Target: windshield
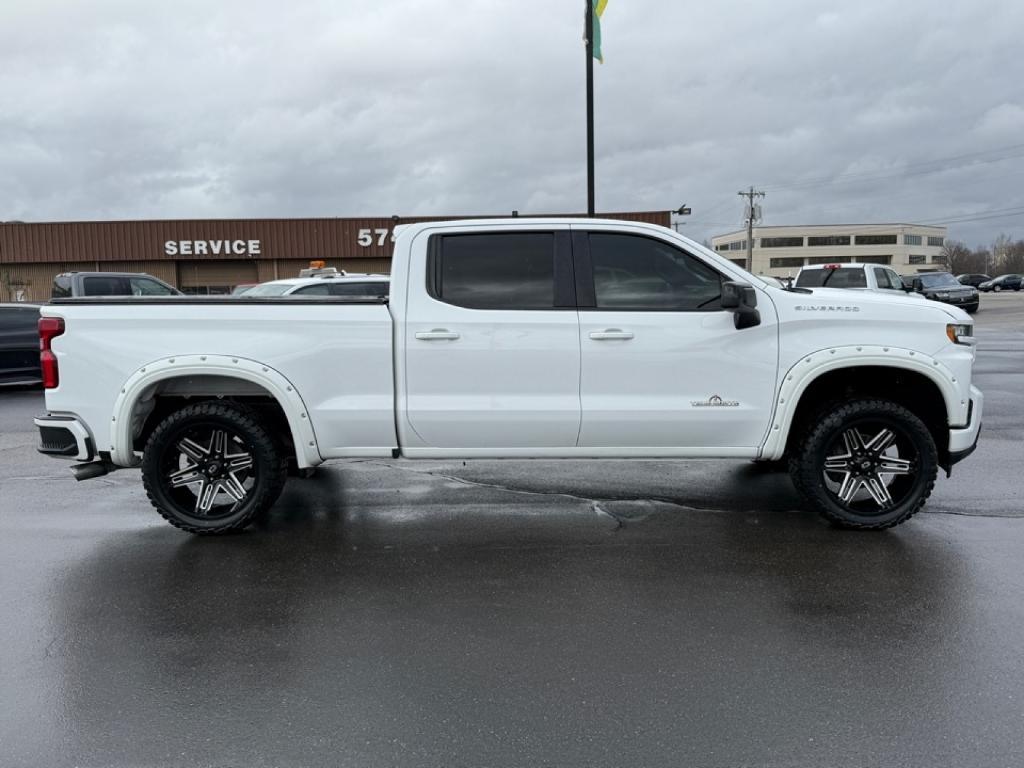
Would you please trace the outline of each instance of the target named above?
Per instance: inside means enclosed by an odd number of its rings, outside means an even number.
[[[917,277],[921,282],[922,286],[926,288],[949,287],[960,287],[960,283],[949,273],[937,273],[933,274],[922,274]]]
[[[252,287],[243,294],[246,296],[280,296],[284,294],[294,286],[294,284],[288,283],[269,283]]]
[[[845,288],[867,288],[866,279],[862,268],[853,267],[845,268],[804,270],[800,273],[795,283],[797,287],[822,287]]]

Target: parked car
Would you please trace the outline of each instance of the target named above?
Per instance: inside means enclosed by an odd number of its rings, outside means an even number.
[[[63,298],[85,296],[154,296],[183,295],[180,291],[155,277],[144,273],[106,272],[68,272],[55,276],[51,292],[51,298]]]
[[[219,297],[178,307],[170,324],[165,301],[150,296],[55,300],[43,308],[40,329],[44,377],[61,383],[46,390],[46,414],[36,418],[44,453],[78,460],[77,479],[97,477],[122,467],[139,467],[149,498],[166,521],[193,534],[218,534],[243,528],[275,504],[291,466],[303,470],[333,459],[363,457],[420,459],[521,458],[789,459],[794,484],[810,506],[832,521],[852,528],[881,529],[902,523],[919,510],[933,489],[939,466],[947,470],[974,450],[982,420],[984,395],[971,383],[975,352],[972,321],[961,309],[914,298],[820,288],[788,291],[769,286],[716,253],[666,228],[636,222],[558,218],[516,218],[397,225],[390,298]]]
[[[17,303],[0,303],[0,386],[7,386],[37,384],[41,382],[40,353],[38,326],[40,315],[40,308],[39,304]]]
[[[235,286],[232,290],[230,295],[235,296],[242,295],[246,293],[251,289],[260,283],[243,283]]]
[[[957,280],[962,284],[971,286],[977,288],[984,282],[992,280],[992,278],[986,274],[974,273],[962,274],[957,276]]]
[[[905,285],[909,280],[909,290],[921,295],[927,299],[957,306],[972,314],[976,312],[981,304],[978,289],[960,284],[952,274],[947,272],[927,272],[903,277]]]
[[[986,292],[992,291],[997,292],[1004,290],[1009,290],[1020,291],[1024,280],[1024,276],[1017,274],[1006,274],[982,283],[978,286],[979,290]]]
[[[799,271],[793,285],[798,288],[810,288],[821,287],[863,290],[889,295],[905,296],[906,292],[899,275],[888,266],[868,263],[838,263],[806,266]]]
[[[271,281],[250,287],[242,295],[246,297],[301,296],[355,296],[383,298],[389,295],[390,279],[388,275],[343,273],[332,270],[311,276]]]

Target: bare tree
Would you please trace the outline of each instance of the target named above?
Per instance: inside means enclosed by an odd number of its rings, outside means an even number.
[[[954,274],[962,274],[972,271],[975,261],[974,254],[963,242],[952,240],[946,240],[939,255],[940,261],[948,271]]]

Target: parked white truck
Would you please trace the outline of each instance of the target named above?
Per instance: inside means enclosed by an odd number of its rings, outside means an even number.
[[[87,298],[58,300],[43,308],[40,330],[47,413],[37,418],[43,453],[75,459],[79,479],[139,465],[150,501],[169,522],[192,533],[211,534],[242,528],[275,503],[291,466],[300,470],[341,458],[787,459],[794,483],[812,507],[836,523],[857,528],[886,528],[910,518],[929,497],[939,466],[947,470],[975,448],[981,423],[983,395],[971,382],[975,351],[971,319],[959,309],[920,300],[830,289],[785,290],[769,286],[713,252],[663,227],[620,221],[520,218],[411,224],[396,231],[390,297]]]

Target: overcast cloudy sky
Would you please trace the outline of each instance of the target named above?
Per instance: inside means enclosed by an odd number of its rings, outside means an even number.
[[[77,0],[0,0],[0,220],[341,216],[574,211],[585,208],[584,61],[581,0],[327,0],[320,2]],[[777,0],[773,2],[610,0],[603,22],[605,63],[596,70],[598,208],[605,210],[694,209],[684,231],[698,239],[741,226],[739,190],[753,183],[766,191],[764,224],[907,221],[950,222],[950,235],[978,245],[1003,232],[1024,238],[1024,67],[1020,64],[1024,6],[1019,0],[957,0],[942,5],[922,0]]]

